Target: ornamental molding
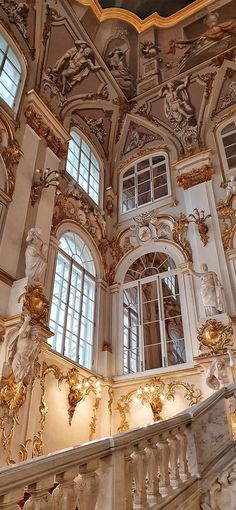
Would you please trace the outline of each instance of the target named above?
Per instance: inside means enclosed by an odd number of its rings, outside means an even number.
[[[45,122],[43,116],[39,114],[36,110],[33,105],[29,104],[26,109],[25,114],[26,120],[29,125],[37,134],[40,138],[44,138],[48,146],[56,155],[60,159],[65,159],[67,152],[67,143],[56,135],[54,131],[50,128],[50,124]]]
[[[107,272],[106,277],[110,285],[114,282],[115,276],[118,266],[122,259],[142,244],[151,240],[155,242],[162,241],[177,246],[181,250],[186,262],[192,261],[192,252],[190,244],[186,237],[188,226],[188,218],[182,213],[176,218],[170,215],[157,215],[157,210],[155,210],[150,212],[139,215],[134,218],[136,224],[119,232],[117,236],[112,238],[109,242],[109,249],[112,261]]]
[[[224,227],[222,233],[222,240],[223,246],[225,251],[229,250],[233,248],[233,242],[234,236],[236,232],[236,210],[233,206],[233,203],[236,197],[236,193],[233,190],[233,184],[232,187],[232,192],[230,189],[228,183],[223,183],[222,187],[228,187],[229,190],[225,202],[221,201],[217,206],[217,212],[219,219],[223,221]]]
[[[232,321],[225,325],[221,322],[214,319],[208,319],[198,330],[197,339],[199,343],[199,349],[202,351],[210,351],[211,354],[223,354],[228,346],[233,346],[233,330]]]
[[[142,405],[149,404],[153,414],[153,422],[162,420],[161,412],[162,412],[165,401],[175,400],[176,389],[185,390],[184,398],[187,400],[189,407],[199,402],[202,397],[202,393],[200,389],[195,386],[195,385],[180,381],[172,381],[166,385],[164,381],[159,377],[153,377],[142,385],[126,394],[121,396],[117,402],[115,409],[119,412],[120,418],[120,422],[118,426],[118,432],[126,432],[129,428],[129,423],[127,417],[130,411],[130,407],[132,403]]]
[[[176,178],[178,186],[184,188],[182,189],[186,190],[194,186],[202,183],[211,180],[213,174],[213,170],[211,166],[207,165],[203,167],[198,169],[193,169],[189,172],[184,173],[180,175]]]

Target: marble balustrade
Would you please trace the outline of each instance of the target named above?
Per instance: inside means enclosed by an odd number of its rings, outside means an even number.
[[[165,501],[170,501],[198,479],[202,477],[214,463],[233,447],[232,433],[228,416],[228,401],[233,399],[236,392],[236,382],[227,387],[223,388],[207,399],[171,419],[127,432],[30,460],[1,470],[0,475],[0,510],[15,510],[21,507],[25,510],[76,510],[139,510],[163,508]],[[19,503],[27,492],[30,496],[20,507]]]

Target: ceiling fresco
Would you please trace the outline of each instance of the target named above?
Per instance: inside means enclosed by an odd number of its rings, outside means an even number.
[[[172,1],[164,0],[99,0],[100,5],[103,9],[108,8],[119,8],[128,10],[139,16],[142,20],[146,18],[152,14],[155,13],[163,17],[167,17],[177,12],[190,4],[194,3],[194,0],[176,0]]]

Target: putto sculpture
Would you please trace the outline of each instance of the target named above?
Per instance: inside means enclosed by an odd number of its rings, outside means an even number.
[[[200,278],[200,292],[203,304],[205,311],[207,317],[219,314],[223,312],[223,301],[222,290],[223,288],[218,278],[217,274],[213,271],[209,271],[207,264],[202,264],[201,268],[203,272],[197,272],[190,266],[189,268],[191,273],[196,277]]]
[[[40,228],[31,228],[28,232],[26,240],[27,246],[25,254],[25,275],[31,280],[35,282],[42,282],[46,267],[46,255],[47,245],[43,241],[41,237],[41,233],[42,233]]]

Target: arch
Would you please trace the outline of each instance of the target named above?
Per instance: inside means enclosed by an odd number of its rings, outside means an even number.
[[[0,100],[9,113],[15,117],[17,113],[23,90],[27,74],[27,61],[25,57],[3,26],[0,23],[0,61],[1,65],[0,84]]]
[[[58,226],[55,233],[56,237],[58,241],[63,234],[67,232],[72,232],[78,235],[86,244],[92,253],[94,261],[96,271],[96,275],[98,279],[103,278],[104,276],[104,270],[101,255],[99,250],[90,234],[86,230],[82,225],[78,225],[75,221],[67,220],[63,220]]]
[[[103,195],[102,190],[103,176],[102,165],[99,157],[90,140],[76,127],[72,125],[70,130],[71,140],[69,141],[66,161],[65,170],[80,186],[85,192],[97,205],[102,206],[102,197]]]
[[[177,268],[182,263],[186,262],[185,256],[179,246],[172,242],[174,241],[164,240],[158,240],[158,242],[153,241],[142,245],[137,248],[125,256],[123,258],[118,265],[116,273],[114,278],[116,283],[121,284],[124,282],[124,279],[128,269],[133,262],[134,262],[141,256],[151,252],[164,252],[171,258],[172,258]]]

